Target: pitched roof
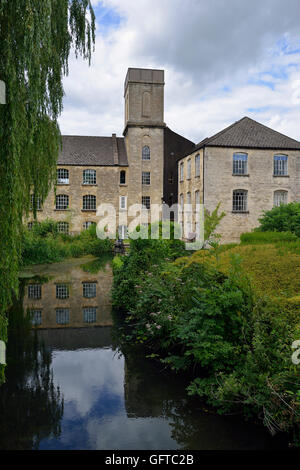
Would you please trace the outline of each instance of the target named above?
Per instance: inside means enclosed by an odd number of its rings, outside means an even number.
[[[287,150],[295,150],[300,149],[300,142],[299,142],[276,131],[248,117],[245,117],[238,121],[211,137],[205,139],[196,145],[195,150],[208,146],[226,147],[245,148],[278,149]]]
[[[124,166],[128,166],[127,155],[124,138],[120,138],[113,135],[110,137],[76,136],[62,136],[62,149],[60,152],[58,159],[58,165],[87,166],[113,166],[117,165]]]

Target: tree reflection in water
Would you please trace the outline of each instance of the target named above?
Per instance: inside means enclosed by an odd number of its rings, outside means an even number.
[[[9,321],[7,354],[6,383],[0,387],[0,449],[37,449],[41,440],[47,436],[59,437],[61,431],[60,422],[63,415],[63,401],[59,389],[53,386],[53,375],[51,367],[51,351],[45,348],[43,344],[38,339],[35,331],[31,331],[29,319],[24,316],[22,302],[24,292],[20,292],[20,301],[15,302],[14,308],[9,313]]]

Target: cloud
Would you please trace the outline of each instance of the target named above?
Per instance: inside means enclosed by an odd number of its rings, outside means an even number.
[[[300,63],[300,35],[298,21],[300,14],[300,2],[296,0],[270,0],[246,2],[239,0],[142,0],[108,0],[98,1],[94,3],[98,23],[96,48],[90,68],[80,60],[71,57],[69,77],[65,81],[65,109],[60,121],[62,133],[74,134],[109,135],[114,132],[121,134],[123,130],[123,84],[128,67],[161,68],[166,70],[165,120],[172,129],[195,141],[212,134],[246,115],[299,139],[300,135],[296,119],[300,109],[299,97]]]

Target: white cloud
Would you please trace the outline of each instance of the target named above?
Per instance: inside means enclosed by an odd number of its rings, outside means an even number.
[[[300,109],[300,52],[286,54],[289,50],[299,50],[300,38],[298,23],[300,4],[299,0],[270,0],[246,2],[238,0],[142,0],[107,0],[99,1],[93,0],[100,23],[97,33],[96,51],[93,56],[91,68],[80,60],[71,59],[69,76],[65,81],[65,109],[60,121],[63,134],[106,135],[116,132],[121,135],[123,128],[123,84],[128,67],[164,68],[166,72],[165,119],[170,128],[195,141],[212,134],[246,115],[300,140],[300,130],[296,124]],[[101,25],[103,8],[121,16],[120,24],[113,24],[103,32]]]

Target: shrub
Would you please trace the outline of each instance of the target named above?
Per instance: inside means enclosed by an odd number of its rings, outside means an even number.
[[[285,232],[289,231],[295,234],[300,238],[300,203],[296,202],[293,202],[285,205],[281,203],[281,205],[263,213],[263,217],[259,219],[260,225],[259,230],[264,232],[267,231]]]
[[[300,239],[293,233],[288,231],[286,232],[277,232],[263,231],[265,232],[258,231],[253,232],[245,233],[240,236],[241,242],[245,244],[255,244],[268,243],[268,244],[280,242],[290,242],[297,241]]]

